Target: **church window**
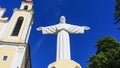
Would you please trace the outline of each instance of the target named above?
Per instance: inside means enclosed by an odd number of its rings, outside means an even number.
[[[25,5],[24,8],[24,10],[27,10],[28,9],[28,5]]]
[[[3,56],[3,60],[6,61],[8,57],[9,56]]]
[[[19,32],[23,22],[24,18],[23,17],[19,17],[17,20],[17,22],[12,33],[12,36],[18,36]]]

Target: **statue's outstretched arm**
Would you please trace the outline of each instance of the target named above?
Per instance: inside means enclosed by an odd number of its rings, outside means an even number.
[[[80,26],[74,25],[70,25],[68,31],[69,33],[76,34],[83,34],[85,30],[89,30],[91,28],[87,26]]]
[[[35,28],[39,31],[42,31],[43,34],[55,34],[56,32],[56,26],[54,25],[52,26],[41,27]]]
[[[42,27],[38,27],[37,29],[36,27],[36,30],[41,31],[42,29]]]
[[[81,26],[84,27],[84,30],[90,30],[90,27],[86,26]]]

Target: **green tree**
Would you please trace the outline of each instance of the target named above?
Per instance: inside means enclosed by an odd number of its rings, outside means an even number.
[[[112,37],[107,36],[105,37],[104,37],[98,40],[96,45],[97,49],[97,50],[96,54],[91,56],[89,60],[90,63],[88,67],[87,65],[87,68],[120,68],[120,43],[117,41]]]

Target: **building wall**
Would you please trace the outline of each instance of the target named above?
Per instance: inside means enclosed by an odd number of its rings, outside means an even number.
[[[2,67],[3,68],[10,68],[15,55],[16,51],[17,51],[17,47],[13,46],[9,46],[3,45],[1,46],[0,44],[0,68]],[[3,59],[4,56],[8,56],[7,60],[5,62]]]
[[[29,61],[30,61],[30,57],[29,52],[30,54],[28,45],[22,46],[24,45],[15,46],[17,45],[10,45],[12,46],[8,45],[0,45],[0,68],[2,67],[3,68],[18,68],[16,67],[21,68],[28,68],[28,66],[30,66],[29,68],[31,68],[30,63],[31,64]],[[4,56],[8,56],[7,60],[5,62],[3,59]]]

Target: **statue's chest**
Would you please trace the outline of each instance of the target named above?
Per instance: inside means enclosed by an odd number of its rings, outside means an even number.
[[[69,29],[69,25],[65,24],[60,24],[56,26],[56,29],[59,30],[68,30]]]

